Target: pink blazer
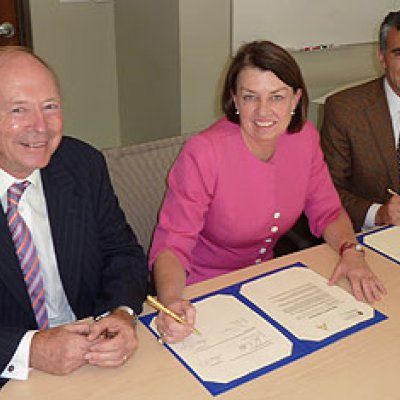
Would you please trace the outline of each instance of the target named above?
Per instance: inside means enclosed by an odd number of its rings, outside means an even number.
[[[243,140],[239,126],[223,118],[209,128],[188,140],[169,174],[168,189],[159,217],[150,253],[150,267],[161,252],[166,249],[172,250],[187,271],[187,283],[190,284],[273,258],[273,248],[279,238],[289,230],[304,210],[308,218],[312,233],[318,237],[322,234],[326,226],[338,216],[342,209],[340,201],[332,182],[319,145],[319,134],[311,123],[307,122],[301,131],[294,134],[284,133],[278,140],[275,153],[268,162],[261,161],[249,151]]]

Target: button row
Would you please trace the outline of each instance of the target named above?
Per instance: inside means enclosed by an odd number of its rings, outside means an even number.
[[[277,225],[273,225],[270,230],[271,233],[274,234],[278,232],[279,231],[279,227]],[[267,248],[266,247],[262,247],[259,251],[259,254],[262,255],[266,253],[267,252]],[[273,218],[275,219],[279,219],[281,215],[278,211],[273,214]],[[265,243],[270,243],[272,242],[272,238],[269,237],[265,239]],[[255,260],[255,264],[258,264],[262,262],[262,258],[258,258]]]

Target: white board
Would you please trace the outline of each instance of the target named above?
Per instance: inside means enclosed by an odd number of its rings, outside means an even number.
[[[234,53],[242,43],[260,39],[272,41],[288,49],[298,50],[323,45],[329,47],[347,44],[356,44],[374,42],[378,41],[378,34],[380,23],[388,12],[400,9],[400,0],[232,0],[232,49]]]

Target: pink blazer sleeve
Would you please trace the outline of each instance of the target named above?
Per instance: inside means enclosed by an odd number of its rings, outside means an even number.
[[[186,270],[190,271],[190,262],[192,250],[196,244],[199,232],[203,229],[205,215],[211,202],[216,181],[216,173],[214,152],[211,144],[207,138],[201,135],[196,135],[189,139],[184,146],[169,175],[168,182],[168,188],[159,216],[159,221],[155,231],[149,257],[150,269],[160,253],[164,250],[168,249],[174,252]]]
[[[328,224],[335,220],[343,210],[339,196],[334,186],[328,169],[323,157],[319,142],[319,133],[313,127],[312,139],[312,152],[313,152],[309,183],[308,184],[305,208],[305,213],[308,218],[311,232],[319,238],[323,233]]]

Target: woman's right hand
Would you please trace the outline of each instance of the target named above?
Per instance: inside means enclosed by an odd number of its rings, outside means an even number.
[[[182,340],[193,332],[195,321],[196,311],[193,305],[188,300],[178,299],[164,305],[172,311],[187,321],[187,324],[183,324],[176,321],[171,317],[160,311],[156,320],[156,327],[163,342],[170,343],[176,343]]]

